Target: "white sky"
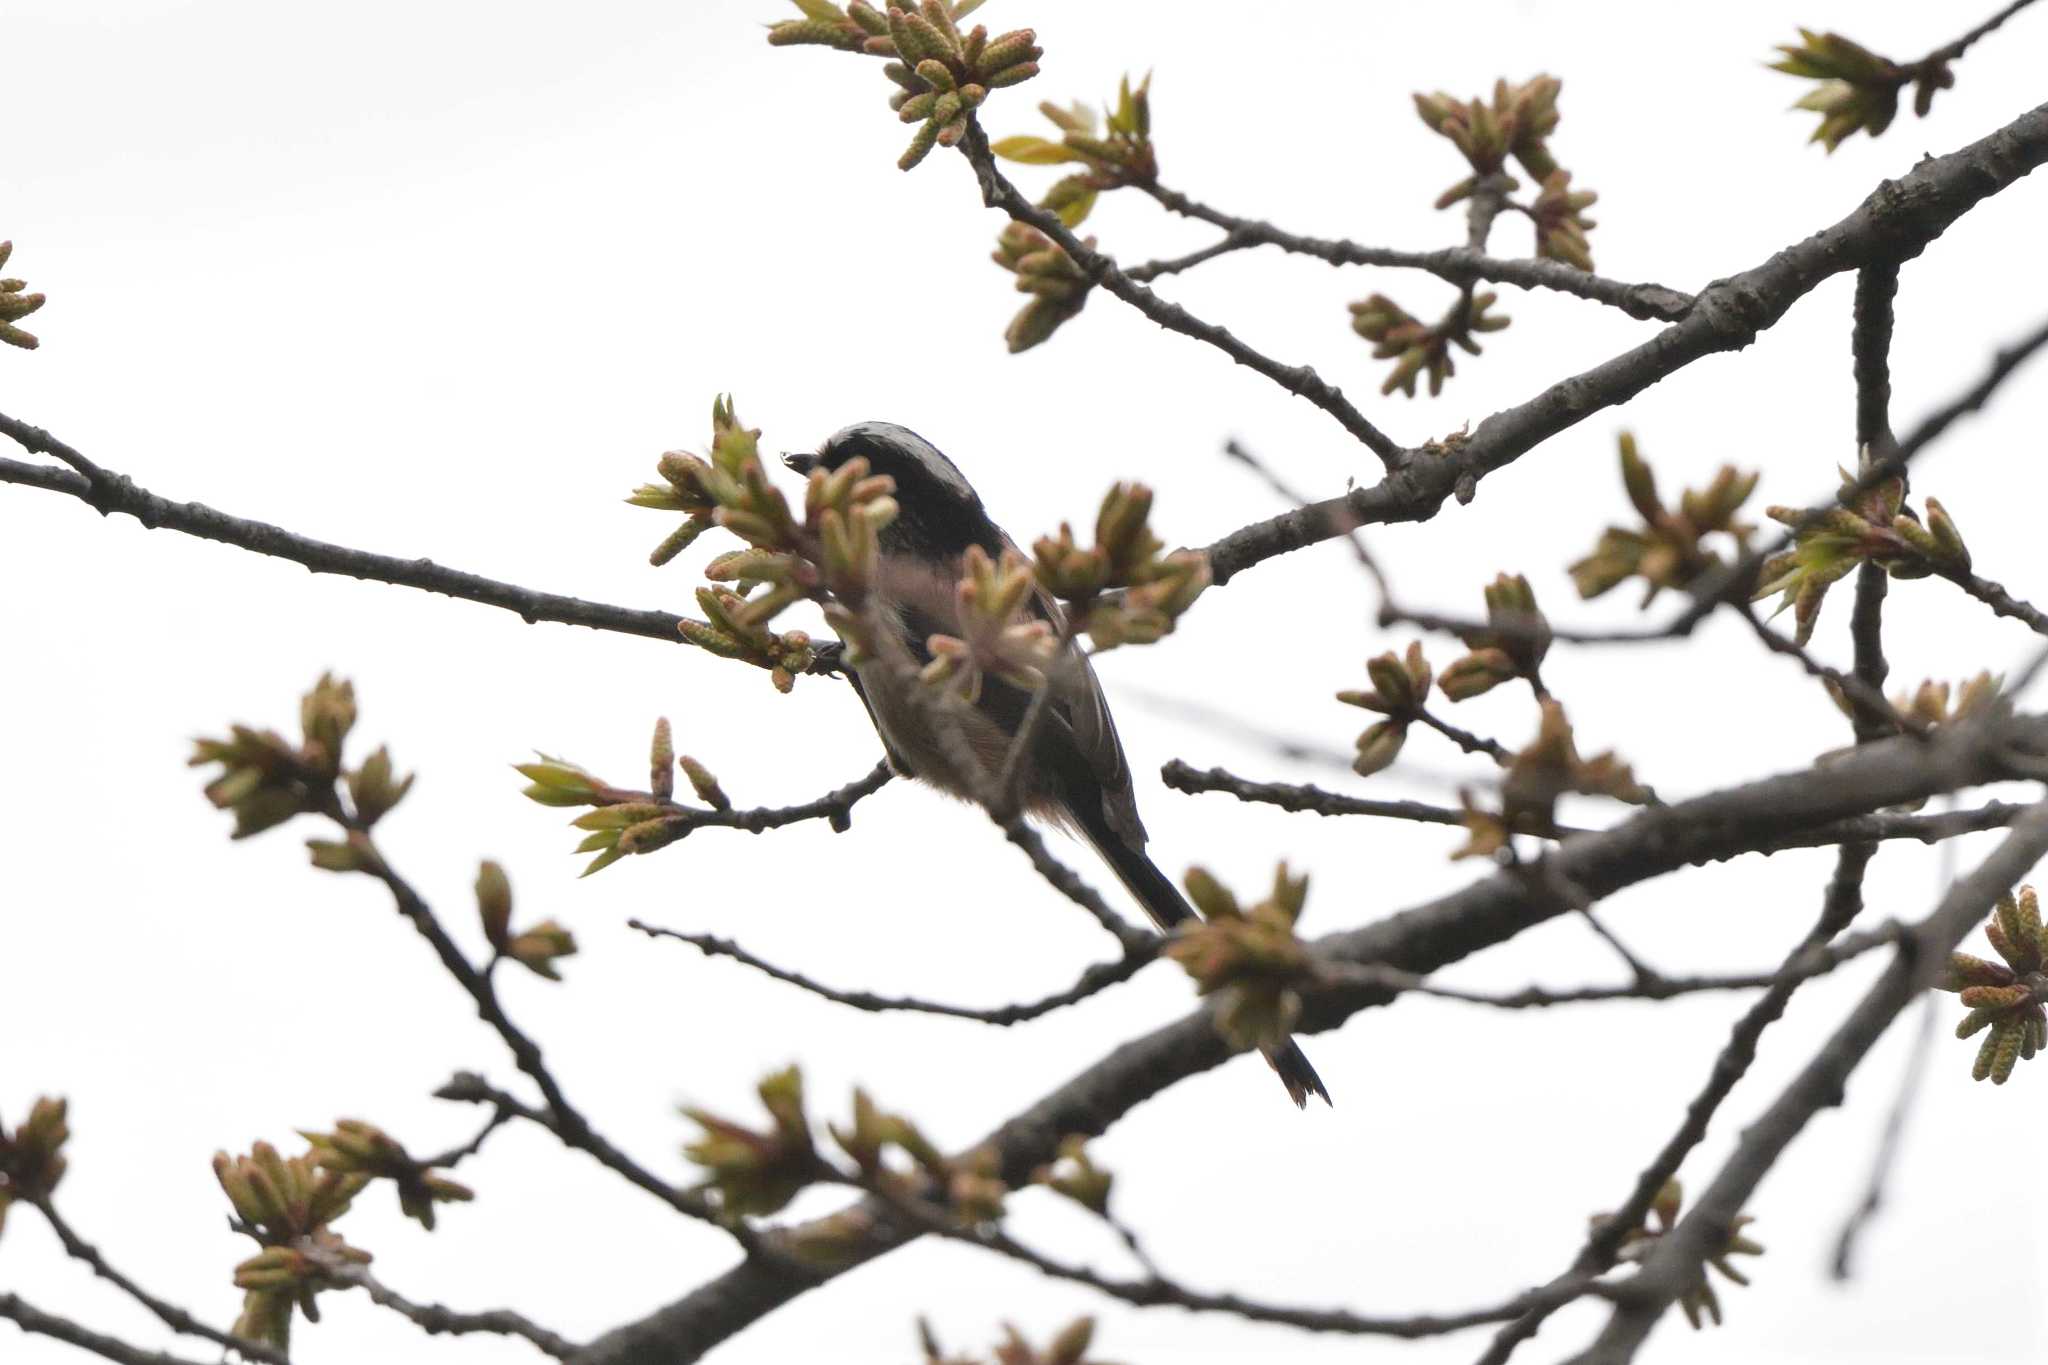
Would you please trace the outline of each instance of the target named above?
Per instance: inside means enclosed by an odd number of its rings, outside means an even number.
[[[578,5],[7,0],[9,268],[49,294],[39,352],[0,354],[0,405],[154,489],[327,538],[610,601],[682,609],[704,552],[659,572],[643,560],[668,523],[619,501],[667,447],[702,448],[712,394],[727,389],[779,450],[865,417],[910,423],[954,456],[1020,538],[1090,514],[1112,478],[1153,480],[1163,535],[1197,545],[1278,505],[1217,451],[1235,433],[1318,495],[1377,468],[1321,414],[1102,297],[1045,349],[1007,358],[999,334],[1019,298],[985,257],[998,225],[955,156],[900,176],[880,72],[840,53],[769,50],[759,27],[796,11],[766,0]],[[898,783],[857,811],[853,838],[806,826],[757,839],[714,831],[581,883],[564,820],[521,799],[509,764],[536,747],[636,781],[657,714],[744,805],[804,799],[866,771],[877,748],[846,688],[814,680],[781,699],[758,673],[696,654],[302,571],[20,489],[0,489],[7,781],[0,785],[0,1115],[15,1122],[38,1092],[69,1094],[76,1132],[63,1206],[121,1267],[217,1323],[233,1318],[239,1258],[207,1157],[360,1115],[427,1151],[468,1134],[477,1115],[425,1098],[457,1067],[516,1082],[511,1061],[371,883],[307,871],[298,826],[234,846],[183,764],[189,738],[240,719],[282,725],[323,668],[357,680],[367,745],[386,740],[420,785],[383,831],[395,861],[476,947],[468,885],[481,855],[507,864],[522,920],[559,917],[583,943],[564,986],[508,978],[505,993],[585,1110],[640,1159],[680,1181],[681,1100],[751,1117],[753,1080],[794,1058],[829,1116],[856,1083],[962,1144],[1125,1039],[1182,1013],[1188,985],[1164,966],[1119,993],[1017,1030],[851,1013],[623,928],[628,915],[721,934],[834,983],[990,1005],[1055,989],[1114,946],[1032,875],[978,814]],[[2045,17],[2030,12],[1966,59],[1931,117],[1823,157],[1766,57],[1803,20],[1907,58],[1953,36],[1983,5],[1478,3],[1463,6],[996,3],[982,17],[1039,28],[1047,74],[989,106],[994,132],[1042,131],[1036,100],[1102,99],[1123,70],[1152,67],[1163,178],[1203,200],[1302,229],[1415,248],[1454,241],[1463,220],[1427,208],[1461,166],[1414,118],[1407,93],[1552,72],[1565,80],[1556,154],[1601,196],[1593,250],[1603,274],[1697,288],[1839,218],[1882,178],[1986,134],[2035,102]],[[1506,1015],[1410,999],[1308,1044],[1339,1106],[1297,1116],[1255,1060],[1240,1060],[1140,1108],[1098,1145],[1120,1202],[1171,1274],[1265,1298],[1388,1313],[1469,1308],[1550,1278],[1672,1129],[1743,1002],[1711,998]],[[2028,1151],[2048,1112],[2048,1062],[1996,1093],[1967,1079],[1974,1046],[1944,1038],[1857,1283],[1827,1285],[1822,1261],[1863,1177],[1912,1030],[1900,1027],[1774,1172],[1751,1205],[1769,1252],[1717,1335],[1660,1329],[1659,1361],[2015,1361],[2044,1352],[2042,1198]],[[1198,699],[1344,751],[1364,718],[1329,698],[1390,646],[1340,548],[1270,563],[1205,601],[1171,642],[1104,661],[1161,863],[1256,885],[1280,856],[1314,873],[1305,931],[1356,926],[1470,881],[1455,831],[1298,817],[1164,791],[1150,775],[1169,757],[1376,794],[1445,795],[1479,770],[1421,734],[1403,771],[1361,783],[1144,707],[1143,693]],[[1711,359],[1549,443],[1428,526],[1374,534],[1405,598],[1469,613],[1495,571],[1525,570],[1556,620],[1630,621],[1630,594],[1579,605],[1563,571],[1624,508],[1612,440],[1629,425],[1671,489],[1730,460],[1765,471],[1758,502],[1809,503],[1851,455],[1847,276],[1822,287],[1746,354]],[[579,1339],[671,1300],[730,1261],[730,1246],[528,1131],[507,1131],[461,1173],[481,1197],[423,1235],[376,1189],[343,1226],[402,1292],[470,1308],[508,1303]],[[1114,1305],[958,1247],[917,1246],[808,1296],[713,1353],[714,1361],[908,1361],[918,1312],[957,1350],[1099,1312],[1098,1354],[1123,1361],[1469,1361],[1485,1339],[1363,1343]],[[1501,291],[1513,323],[1433,401],[1388,400],[1342,305],[1379,289],[1433,316],[1447,285],[1255,253],[1224,259],[1163,289],[1287,361],[1313,361],[1403,443],[1452,430],[1649,335],[1646,325],[1566,297]],[[1722,622],[1684,648],[1554,653],[1548,671],[1591,749],[1615,745],[1668,797],[1801,765],[1847,730],[1811,683]],[[2041,312],[2047,179],[2035,176],[1972,215],[1905,270],[1893,367],[1901,427],[1954,391]],[[1774,963],[1816,913],[1829,853],[1711,867],[1613,897],[1608,921],[1661,968],[1749,970]],[[1987,575],[2038,594],[2030,378],[1924,462]],[[1897,586],[1887,615],[1898,683],[2009,666],[2034,642],[1937,583]],[[1869,976],[1853,971],[1805,990],[1683,1174],[1697,1188]],[[0,1286],[132,1340],[166,1339],[19,1215],[0,1242]],[[433,1341],[353,1296],[331,1296],[296,1359],[527,1360],[520,1343]],[[1611,979],[1616,966],[1580,924],[1556,923],[1451,974],[1476,986]],[[1211,233],[1110,195],[1089,228],[1130,261],[1199,247]],[[1923,914],[1937,890],[1933,854],[1889,847],[1869,878],[1871,918]],[[1120,1270],[1114,1246],[1042,1194],[1015,1201],[1017,1231]],[[1518,744],[1534,718],[1507,688],[1454,716]],[[1599,1317],[1565,1312],[1519,1358],[1558,1359]],[[64,1347],[0,1332],[6,1361],[73,1360]],[[1816,647],[1845,660],[1847,601],[1830,604]],[[1503,222],[1496,249],[1527,250],[1523,224]]]

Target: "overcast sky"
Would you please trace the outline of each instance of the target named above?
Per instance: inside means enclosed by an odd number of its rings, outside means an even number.
[[[703,448],[712,395],[729,389],[772,449],[801,448],[860,418],[906,422],[950,452],[1019,539],[1089,516],[1112,479],[1152,481],[1165,537],[1198,545],[1281,504],[1219,449],[1234,434],[1319,497],[1377,469],[1324,415],[1103,297],[1042,350],[1008,358],[999,337],[1019,298],[986,256],[999,223],[950,154],[905,175],[874,63],[762,42],[774,1],[285,5],[198,0],[7,0],[9,269],[48,294],[37,353],[0,353],[0,405],[153,489],[338,541],[627,605],[683,609],[706,548],[659,572],[644,561],[669,521],[620,502],[666,448]],[[1,486],[0,1118],[63,1092],[76,1130],[62,1204],[121,1267],[216,1323],[234,1317],[236,1239],[207,1158],[357,1115],[428,1151],[468,1135],[476,1115],[427,1098],[458,1067],[516,1082],[510,1059],[372,883],[308,871],[298,826],[233,846],[184,762],[190,738],[240,720],[283,726],[323,669],[356,680],[364,748],[385,741],[420,783],[379,837],[473,949],[475,860],[506,864],[522,921],[553,915],[582,942],[562,985],[506,978],[507,1001],[598,1125],[664,1176],[683,1181],[681,1101],[751,1119],[759,1075],[801,1061],[819,1114],[840,1115],[856,1082],[955,1147],[1191,1001],[1185,978],[1161,965],[1122,991],[1017,1030],[851,1013],[625,928],[627,916],[719,934],[836,984],[989,1005],[1051,991],[1115,948],[968,809],[899,783],[859,808],[851,837],[807,825],[758,838],[716,831],[582,882],[563,814],[526,803],[508,766],[536,747],[635,782],[656,715],[748,805],[802,800],[866,772],[878,748],[847,688],[807,679],[786,699],[744,666],[266,560]],[[1912,58],[1992,6],[1549,3],[1243,5],[993,0],[986,21],[1038,27],[1045,74],[987,107],[993,133],[1044,132],[1036,100],[1099,99],[1150,67],[1162,179],[1202,200],[1301,230],[1411,248],[1459,240],[1463,217],[1428,207],[1462,164],[1415,120],[1408,93],[1552,73],[1565,81],[1555,154],[1601,197],[1592,247],[1602,273],[1695,289],[1837,220],[1880,180],[1999,128],[2037,100],[2045,15],[2029,12],[1965,59],[1931,115],[1824,157],[1767,57],[1803,21]],[[1677,1123],[1743,1002],[1708,998],[1506,1015],[1412,998],[1308,1042],[1338,1106],[1296,1115],[1256,1059],[1241,1059],[1137,1109],[1096,1146],[1163,1267],[1196,1285],[1383,1314],[1473,1308],[1551,1278]],[[2034,1142],[2048,1113],[2048,1061],[1977,1087],[1944,998],[1932,1071],[1856,1282],[1827,1284],[1825,1254],[1860,1189],[1913,1029],[1897,1026],[1752,1201],[1768,1254],[1717,1334],[1659,1328],[1656,1360],[2012,1362],[2048,1352]],[[1195,701],[1344,755],[1363,718],[1330,698],[1408,634],[1380,632],[1342,549],[1276,560],[1205,600],[1170,641],[1103,661],[1160,864],[1257,886],[1281,857],[1314,874],[1304,932],[1356,927],[1473,880],[1456,831],[1293,816],[1163,789],[1164,760],[1436,801],[1485,774],[1428,734],[1370,783],[1158,705]],[[1630,427],[1671,489],[1730,461],[1764,471],[1757,502],[1811,503],[1852,457],[1847,276],[1821,287],[1746,353],[1713,358],[1556,438],[1428,525],[1373,534],[1405,599],[1469,614],[1496,571],[1525,571],[1556,620],[1631,622],[1632,594],[1578,604],[1563,570],[1624,510],[1613,439]],[[468,1308],[510,1304],[579,1339],[669,1301],[730,1262],[732,1247],[529,1131],[509,1130],[461,1174],[480,1196],[424,1235],[376,1188],[342,1226],[402,1292]],[[959,1350],[1099,1312],[1098,1354],[1119,1361],[1470,1361],[1483,1339],[1368,1344],[1111,1304],[962,1248],[919,1245],[809,1295],[714,1352],[715,1362],[906,1362],[920,1312]],[[1513,323],[1434,400],[1387,399],[1343,304],[1379,290],[1432,317],[1451,291],[1428,277],[1330,268],[1261,251],[1230,256],[1161,289],[1287,362],[1313,362],[1404,445],[1452,431],[1648,336],[1648,325],[1561,295],[1501,291]],[[1721,621],[1681,647],[1554,653],[1547,672],[1590,750],[1615,746],[1669,798],[1803,765],[1848,731],[1812,683]],[[1893,371],[1901,427],[1969,382],[1997,345],[2040,321],[2048,179],[2035,176],[1970,215],[1903,273]],[[1816,913],[1830,853],[1744,859],[1625,891],[1605,914],[1652,964],[1675,972],[1773,965]],[[1954,513],[1984,574],[2039,595],[2038,382],[2023,380],[1929,456],[1915,481]],[[1887,619],[1897,682],[2011,667],[2034,642],[1936,582],[1897,586]],[[1853,969],[1805,990],[1682,1174],[1697,1189],[1870,977]],[[0,1286],[134,1341],[170,1342],[18,1214],[0,1241]],[[521,1344],[433,1341],[352,1295],[328,1295],[295,1360],[523,1361]],[[1617,979],[1616,962],[1580,923],[1556,922],[1447,974],[1481,987]],[[1193,250],[1214,233],[1108,195],[1089,228],[1126,261]],[[1934,853],[1886,847],[1868,881],[1870,921],[1924,914],[1940,888]],[[1014,1201],[1017,1232],[1123,1272],[1114,1243],[1040,1194]],[[1526,696],[1504,688],[1455,718],[1519,744],[1534,728]],[[1556,1360],[1599,1322],[1588,1306],[1561,1313],[1522,1356]],[[67,1349],[0,1329],[7,1361],[74,1360]],[[1845,662],[1847,602],[1830,602],[1815,648]],[[1495,250],[1526,252],[1526,224],[1505,220]]]

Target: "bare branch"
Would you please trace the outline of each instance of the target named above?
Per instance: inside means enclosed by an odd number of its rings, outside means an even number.
[[[1156,942],[1113,962],[1097,964],[1086,969],[1073,986],[1035,1001],[992,1008],[966,1007],[906,997],[890,997],[863,991],[841,991],[762,959],[732,941],[707,934],[690,933],[651,925],[631,918],[627,925],[652,937],[673,939],[692,945],[706,956],[729,958],[773,978],[830,1001],[868,1012],[917,1012],[976,1021],[999,1026],[1009,1026],[1032,1020],[1089,998],[1132,977],[1157,957]]]
[[[1927,1064],[1931,1061],[1939,996],[1926,992],[1922,1000],[1913,1046],[1881,1135],[1864,1194],[1839,1231],[1830,1265],[1830,1276],[1840,1283],[1853,1278],[1855,1246],[1862,1232],[1882,1209],[1884,1188],[1902,1144],[1906,1122],[1925,1077]]]
[[[505,1309],[470,1312],[451,1309],[441,1305],[416,1303],[382,1284],[363,1267],[356,1267],[346,1275],[347,1282],[364,1290],[374,1302],[409,1319],[429,1335],[491,1334],[521,1337],[545,1354],[563,1361],[573,1356],[579,1347],[567,1339],[536,1324],[516,1311]]]
[[[1169,788],[1193,794],[1222,792],[1243,801],[1274,805],[1284,810],[1329,816],[1358,815],[1408,820],[1450,826],[1463,825],[1463,811],[1419,802],[1374,800],[1334,793],[1313,785],[1255,781],[1239,777],[1217,766],[1202,771],[1180,760],[1171,760],[1162,768],[1161,779]],[[1748,850],[1760,854],[1862,841],[1911,840],[1930,845],[1962,835],[2009,826],[2029,806],[1991,801],[1979,807],[1929,815],[1873,814],[1810,830],[1790,832]],[[1524,818],[1510,832],[1548,838],[1567,838],[1594,832],[1574,826],[1539,827]]]
[[[1853,844],[1843,847],[1818,920],[1775,973],[1766,992],[1735,1024],[1702,1089],[1688,1105],[1681,1125],[1644,1170],[1620,1208],[1598,1221],[1570,1267],[1553,1282],[1554,1289],[1610,1269],[1626,1236],[1642,1224],[1660,1191],[1706,1134],[1715,1112],[1750,1068],[1761,1034],[1780,1018],[1797,988],[1808,978],[1800,969],[1853,919],[1862,906],[1862,876],[1872,854],[1869,844]],[[1520,1343],[1535,1334],[1549,1314],[1568,1300],[1556,1299],[1534,1308],[1499,1332],[1480,1359],[1480,1365],[1502,1365]],[[1881,936],[1888,941],[1898,939],[1896,931]]]
[[[1259,244],[1254,240],[1231,233],[1209,246],[1180,257],[1154,260],[1127,269],[1123,272],[1126,279],[1141,283],[1147,283],[1162,276],[1179,273],[1222,255]]]
[[[1234,1294],[1201,1292],[1153,1273],[1141,1280],[1118,1280],[1086,1267],[1055,1259],[1024,1244],[999,1229],[962,1227],[948,1213],[901,1197],[877,1196],[898,1215],[915,1223],[924,1232],[987,1250],[1032,1267],[1049,1278],[1082,1285],[1118,1300],[1141,1307],[1172,1306],[1190,1311],[1228,1314],[1246,1321],[1282,1325],[1314,1333],[1419,1339],[1443,1335],[1502,1320],[1524,1310],[1537,1290],[1489,1307],[1453,1314],[1421,1314],[1401,1317],[1369,1316],[1341,1309],[1321,1309],[1270,1304]],[[1588,1283],[1581,1292],[1601,1292],[1600,1286]]]
[[[52,1338],[124,1365],[205,1365],[205,1363],[159,1351],[148,1351],[86,1328],[61,1317],[41,1311],[14,1294],[0,1291],[0,1318],[11,1320],[25,1332]]]
[[[1288,232],[1267,222],[1236,217],[1190,199],[1186,195],[1157,184],[1139,183],[1139,187],[1170,211],[1222,227],[1246,245],[1272,244],[1287,252],[1315,257],[1337,266],[1360,265],[1421,270],[1462,288],[1479,281],[1506,284],[1522,288],[1555,290],[1617,308],[1635,318],[1677,322],[1693,305],[1692,296],[1653,283],[1633,284],[1600,277],[1558,261],[1537,258],[1505,259],[1488,256],[1468,246],[1429,251],[1408,251],[1368,246],[1342,239],[1322,239]]]
[[[1884,974],[1809,1062],[1758,1119],[1745,1128],[1732,1156],[1674,1229],[1657,1240],[1638,1273],[1619,1288],[1618,1304],[1605,1329],[1588,1349],[1574,1358],[1574,1365],[1625,1365],[1638,1349],[1669,1305],[1698,1279],[1705,1261],[1765,1174],[1819,1110],[1841,1104],[1848,1077],[1896,1016],[1934,981],[1957,944],[2048,851],[2048,801],[2023,816],[2000,845],[1973,873],[1953,885],[1930,916],[1912,927]]]
[[[684,644],[676,625],[683,617],[669,612],[636,610],[522,588],[423,560],[381,555],[308,538],[270,524],[228,514],[199,503],[176,503],[136,484],[124,475],[104,473],[109,483],[97,486],[84,475],[0,458],[0,481],[65,494],[107,513],[127,513],[150,529],[169,529],[303,565],[310,570],[424,590],[511,611],[529,624],[545,620]],[[59,445],[45,433],[0,413],[0,430],[34,451]]]
[[[1930,65],[1952,61],[1960,57],[1979,40],[2001,27],[2007,20],[2032,4],[2035,0],[2013,0],[2008,5],[1954,41],[1932,52],[1915,65]]]
[[[1747,974],[1676,977],[1637,968],[1637,979],[1629,984],[1555,989],[1531,985],[1508,993],[1481,992],[1437,985],[1423,975],[1371,963],[1342,964],[1319,969],[1330,982],[1403,994],[1415,994],[1496,1009],[1519,1010],[1623,1000],[1663,1000],[1691,994],[1769,988],[1789,979],[1796,983],[1830,972],[1846,962],[1897,940],[1898,930],[1888,928],[1843,939],[1834,945],[1810,945],[1774,971]]]
[[[708,1201],[694,1191],[674,1187],[648,1171],[601,1135],[571,1103],[546,1063],[539,1046],[510,1019],[499,1000],[490,973],[472,965],[418,892],[378,853],[372,853],[364,870],[387,888],[398,910],[433,948],[442,965],[474,1002],[478,1015],[501,1037],[519,1069],[533,1081],[544,1099],[549,1127],[565,1145],[584,1152],[617,1174],[687,1216],[712,1224],[733,1235],[751,1253],[758,1243],[749,1230],[724,1218]],[[501,1092],[489,1098],[501,1110],[526,1119],[532,1112]],[[368,831],[338,806],[329,812],[337,822],[367,841]]]
[[[184,1309],[155,1296],[115,1268],[98,1249],[77,1233],[56,1209],[53,1201],[46,1196],[29,1200],[51,1228],[68,1256],[87,1265],[93,1273],[121,1290],[175,1332],[204,1339],[266,1365],[286,1365],[286,1353],[263,1342],[244,1339],[203,1322]]]

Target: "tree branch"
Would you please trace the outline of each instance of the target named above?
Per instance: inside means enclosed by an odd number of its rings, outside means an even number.
[[[58,1212],[52,1200],[46,1196],[29,1200],[53,1231],[67,1255],[87,1265],[95,1275],[118,1287],[174,1332],[202,1338],[266,1365],[286,1365],[286,1353],[263,1342],[244,1339],[203,1322],[184,1309],[154,1296],[111,1265],[100,1251],[78,1234]]]
[[[415,1303],[381,1283],[364,1268],[358,1266],[346,1276],[347,1283],[363,1289],[374,1302],[409,1319],[429,1335],[495,1334],[522,1338],[550,1357],[566,1360],[575,1354],[577,1345],[510,1309],[465,1312],[439,1305]]]
[[[863,991],[841,991],[762,959],[732,941],[707,934],[690,933],[651,925],[637,919],[628,919],[628,926],[652,937],[673,939],[692,945],[708,957],[726,957],[777,980],[830,1001],[867,1012],[917,1012],[969,1020],[1005,1027],[1032,1020],[1089,998],[1130,978],[1156,958],[1157,939],[1113,962],[1097,964],[1086,969],[1073,986],[1034,1001],[992,1008],[966,1007],[906,997],[890,997]]]
[[[1745,1128],[1732,1156],[1675,1228],[1658,1239],[1638,1274],[1621,1286],[1616,1309],[1594,1344],[1574,1358],[1574,1365],[1625,1365],[1670,1304],[1700,1278],[1705,1260],[1783,1151],[1821,1109],[1841,1104],[1850,1074],[1901,1010],[1932,984],[1961,940],[2048,851],[2048,801],[2026,814],[1975,872],[1954,884],[1931,915],[1911,928],[1886,971],[1813,1058],[1757,1120]]]
[[[1538,258],[1506,259],[1491,257],[1468,246],[1428,251],[1408,251],[1368,246],[1342,239],[1323,239],[1291,233],[1266,222],[1229,215],[1156,183],[1136,182],[1138,187],[1172,212],[1220,226],[1246,245],[1272,244],[1285,252],[1315,257],[1337,266],[1360,265],[1421,270],[1466,289],[1478,281],[1506,284],[1525,289],[1549,289],[1613,307],[1642,320],[1677,321],[1687,313],[1695,300],[1682,292],[1652,283],[1633,284],[1604,278],[1557,261]]]
[[[1937,731],[1925,741],[1899,738],[1866,746],[1822,768],[1805,769],[1642,812],[1613,829],[1573,839],[1554,853],[1561,875],[1598,897],[1696,862],[1725,858],[1785,837],[1908,801],[2011,776],[2004,750],[2048,748],[2048,722],[2036,717],[1997,723],[1992,716]],[[1119,1047],[972,1146],[994,1154],[1004,1178],[1015,1185],[1054,1157],[1062,1138],[1099,1135],[1132,1108],[1190,1076],[1217,1066],[1230,1056],[1206,1007]],[[920,1233],[883,1204],[869,1199],[856,1207],[871,1231],[854,1245],[834,1242],[846,1259],[829,1272],[807,1273],[787,1264],[753,1257],[651,1314],[607,1333],[575,1356],[576,1365],[684,1365],[820,1282],[902,1246]],[[1312,944],[1321,959],[1335,963],[1377,963],[1420,974],[1435,971],[1566,911],[1566,905],[1525,876],[1501,871],[1449,896]],[[1322,1031],[1392,997],[1383,988],[1342,985],[1304,997],[1299,1031]]]
[[[14,1294],[0,1291],[0,1318],[11,1320],[25,1332],[55,1339],[124,1365],[205,1365],[189,1358],[138,1348],[112,1337],[92,1331],[68,1320],[39,1310]]]
[[[1390,468],[1399,468],[1407,458],[1405,450],[1371,423],[1335,386],[1322,379],[1310,366],[1287,366],[1244,344],[1223,327],[1206,322],[1130,278],[1111,257],[1085,246],[1054,214],[1033,204],[1000,172],[979,122],[970,117],[960,147],[976,173],[984,203],[1038,230],[1058,244],[1095,283],[1163,327],[1204,342],[1328,413]]]
[[[1617,405],[1704,356],[1742,348],[1775,323],[1797,300],[1837,273],[1877,260],[1901,260],[1916,254],[1967,211],[2048,161],[2048,106],[2043,104],[1987,137],[1946,156],[1927,159],[1898,181],[1885,181],[1845,218],[1751,268],[1706,287],[1685,317],[1637,346],[1487,418],[1463,438],[1444,442],[1441,454],[1422,453],[1377,483],[1243,527],[1210,544],[1207,551],[1218,585],[1262,561],[1348,532],[1359,525],[1429,519],[1453,493],[1468,500],[1480,479],[1596,413]]]
[[[1612,1268],[1624,1238],[1642,1224],[1660,1191],[1707,1132],[1714,1114],[1747,1072],[1763,1032],[1783,1015],[1793,993],[1806,979],[1799,967],[1841,932],[1861,908],[1862,876],[1872,855],[1871,845],[1858,843],[1843,847],[1818,920],[1776,972],[1768,989],[1735,1024],[1704,1085],[1689,1104],[1678,1128],[1640,1175],[1622,1206],[1598,1220],[1570,1267],[1549,1286],[1555,1290]],[[1480,1359],[1480,1365],[1502,1365],[1521,1342],[1536,1334],[1549,1314],[1569,1300],[1554,1297],[1523,1315],[1498,1333]],[[1896,940],[1896,931],[1883,937]]]

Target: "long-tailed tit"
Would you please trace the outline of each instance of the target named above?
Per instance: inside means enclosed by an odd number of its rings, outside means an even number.
[[[970,801],[999,773],[1032,704],[1032,692],[994,677],[986,678],[972,706],[935,711],[928,697],[913,694],[918,669],[933,658],[927,642],[933,634],[960,635],[958,591],[966,551],[975,545],[996,560],[1015,545],[987,514],[979,497],[954,464],[932,444],[900,425],[866,421],[832,435],[816,454],[788,454],[784,462],[795,471],[834,470],[855,457],[866,459],[872,473],[893,478],[899,513],[879,534],[879,560],[869,598],[882,638],[851,675],[896,771]],[[1022,810],[1073,831],[1093,847],[1161,929],[1169,931],[1195,914],[1171,880],[1148,858],[1128,764],[1095,673],[1080,650],[1069,642],[1046,669],[1047,701],[1017,775]],[[1265,1054],[1297,1106],[1329,1093],[1297,1044],[1292,1041]],[[1057,602],[1038,591],[1030,609],[1059,632],[1063,619]],[[934,721],[957,722],[963,744],[942,742]],[[961,771],[966,757],[982,766],[981,773]]]

